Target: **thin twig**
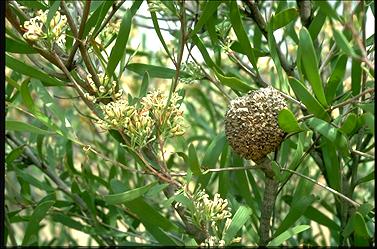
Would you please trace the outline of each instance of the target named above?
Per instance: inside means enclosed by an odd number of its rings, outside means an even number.
[[[288,169],[284,168],[280,168],[280,170],[289,172],[293,174],[297,175],[321,187],[334,194],[347,201],[356,207],[358,207],[361,205],[346,196],[331,188],[318,182],[311,178],[293,170]]]
[[[86,48],[83,43],[79,38],[78,35],[79,35],[76,27],[72,17],[69,12],[64,0],[61,0],[61,6],[62,8],[65,12],[67,19],[67,21],[70,27],[75,38],[79,45],[79,49],[84,62],[97,88],[99,88],[101,84],[101,83],[98,76],[96,71],[93,65],[90,57]],[[89,4],[87,1],[85,8],[90,5],[90,1]]]
[[[359,98],[369,93],[370,93],[374,92],[374,88],[369,88],[356,96],[347,100],[343,102],[333,106],[325,110],[328,112],[332,112],[331,111],[344,106],[358,101]],[[312,114],[308,114],[310,115],[307,115],[297,119],[298,122],[305,120],[309,118],[314,117],[314,115]]]
[[[375,158],[374,156],[357,150],[351,150],[351,153],[361,156],[368,158],[374,159]]]
[[[246,12],[250,18],[252,18],[259,28],[266,39],[267,41],[268,39],[268,33],[266,27],[266,23],[258,7],[254,1],[255,0],[242,0],[249,8],[251,12],[252,13]],[[275,41],[274,47],[275,45],[276,49],[276,50],[282,67],[289,77],[290,76],[297,78],[295,74],[293,65],[290,65],[282,52],[278,46]]]
[[[70,53],[66,64],[68,69],[71,69],[74,57],[79,46],[80,40],[81,40],[85,29],[85,25],[89,14],[91,0],[87,0],[85,6],[79,29],[79,30],[76,37],[77,39],[74,44]],[[68,9],[65,10],[68,11]]]
[[[175,92],[175,90],[178,84],[178,80],[180,73],[181,65],[183,57],[184,50],[187,39],[186,28],[186,16],[184,4],[186,2],[183,0],[181,4],[181,9],[179,18],[180,20],[180,35],[181,33],[180,40],[180,46],[179,48],[177,60],[175,64],[176,70],[176,71],[173,83],[172,91]]]
[[[113,6],[112,10],[111,11],[106,18],[102,23],[100,27],[90,38],[90,40],[94,40],[98,35],[106,26],[111,19],[115,14],[120,7],[122,6],[125,1],[126,0],[120,0],[117,5]],[[127,11],[129,10],[124,10]]]

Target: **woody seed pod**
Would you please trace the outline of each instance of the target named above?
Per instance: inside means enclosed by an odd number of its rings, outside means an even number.
[[[277,90],[271,87],[262,88],[252,92],[245,96],[239,97],[231,101],[227,112],[225,116],[225,131],[227,139],[229,143],[235,152],[244,158],[253,160],[255,162],[263,158],[278,147],[282,141],[284,134],[283,130],[281,130],[278,124],[278,115],[281,110],[287,107],[285,100]]]

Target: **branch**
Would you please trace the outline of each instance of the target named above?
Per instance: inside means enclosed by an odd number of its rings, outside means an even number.
[[[311,8],[312,8],[310,0],[296,0],[297,5],[298,5],[301,22],[307,29],[311,23],[312,19],[312,13]]]
[[[74,57],[79,46],[79,40],[81,40],[83,33],[85,29],[85,25],[89,14],[91,0],[87,0],[85,6],[81,21],[78,33],[77,34],[77,39],[75,42],[69,55],[69,57],[66,64],[68,69],[72,69],[72,65]],[[66,10],[67,13],[68,11],[68,9],[64,9]]]
[[[90,40],[94,40],[98,35],[106,26],[108,22],[109,22],[116,12],[123,4],[125,1],[126,0],[121,0],[117,5],[113,5],[113,7],[111,11],[107,17],[101,25],[99,29],[90,37]]]
[[[61,6],[62,8],[65,12],[67,19],[69,25],[75,38],[79,45],[79,49],[82,57],[87,68],[92,77],[93,81],[95,84],[97,88],[99,88],[101,84],[96,71],[93,66],[89,55],[86,48],[83,43],[79,38],[78,35],[79,35],[74,22],[71,15],[70,14],[64,0],[61,1]],[[90,2],[86,2],[85,8],[89,8],[90,4]]]
[[[280,168],[280,170],[289,172],[293,174],[297,175],[319,186],[336,195],[352,204],[353,206],[358,207],[361,205],[346,196],[331,188],[318,182],[311,178],[293,170],[288,169],[284,168]]]
[[[374,92],[374,88],[370,88],[366,90],[358,95],[343,102],[333,106],[327,109],[326,111],[329,112],[336,109],[352,103],[357,102],[359,98],[369,93],[370,93]],[[296,120],[299,122],[305,120],[309,118],[314,117],[313,113],[308,115],[304,116]]]
[[[176,71],[173,83],[172,91],[174,92],[178,84],[178,79],[180,74],[180,70],[183,57],[184,49],[187,40],[186,27],[186,16],[184,4],[184,0],[183,0],[181,4],[181,9],[179,18],[180,20],[180,34],[181,32],[180,41],[180,45],[179,49],[178,56],[176,63],[175,62]]]
[[[242,0],[249,8],[251,12],[251,13],[246,12],[250,18],[252,18],[259,28],[262,33],[268,42],[268,33],[266,27],[266,23],[259,9],[254,1],[255,0]],[[276,43],[274,45],[276,48],[281,65],[288,76],[296,77],[297,78],[294,72],[294,66],[289,64],[279,47]]]

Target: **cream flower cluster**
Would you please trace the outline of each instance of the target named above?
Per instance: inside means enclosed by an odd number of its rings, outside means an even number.
[[[160,135],[164,137],[178,136],[184,133],[182,122],[183,122],[183,112],[179,110],[179,102],[182,98],[178,93],[174,92],[169,101],[168,97],[158,90],[147,94],[140,102],[144,108],[149,109],[153,118],[156,122],[157,127]]]
[[[152,135],[154,123],[152,119],[148,114],[148,110],[142,109],[137,109],[132,105],[128,105],[127,101],[123,100],[116,100],[118,101],[111,102],[105,105],[101,106],[101,108],[104,114],[104,118],[97,123],[103,128],[107,130],[112,129],[121,129],[130,137],[131,141],[131,147],[135,148],[144,146],[153,139]]]
[[[220,246],[225,246],[225,241],[215,236],[212,236],[208,237],[205,241],[200,244],[201,247],[210,247],[217,246],[215,247],[219,246],[222,247]]]
[[[54,17],[52,18],[48,27],[46,26],[48,10],[45,11],[39,10],[36,16],[27,21],[25,21],[23,27],[27,30],[23,35],[24,38],[32,41],[36,41],[42,39],[50,39],[55,42],[59,45],[63,45],[65,41],[65,36],[63,33],[66,27],[67,19],[65,15],[61,15],[59,11],[56,12]]]
[[[195,198],[194,203],[196,211],[196,216],[194,218],[198,224],[202,224],[204,222],[214,222],[224,220],[227,218],[231,217],[231,209],[228,205],[228,201],[221,198],[220,194],[216,193],[213,200],[209,199],[209,195],[204,192],[206,191],[202,190],[197,193]]]
[[[120,88],[117,92],[116,89],[116,83],[115,81],[109,82],[108,77],[105,73],[102,73],[98,74],[99,81],[101,82],[101,86],[97,87],[94,82],[91,75],[89,74],[86,78],[89,84],[93,90],[95,92],[99,95],[97,99],[96,96],[90,95],[88,94],[90,93],[85,93],[85,97],[90,101],[94,103],[96,103],[98,98],[106,98],[112,97],[116,100],[120,99],[123,94],[123,90],[121,89]]]
[[[116,19],[118,20],[111,21],[106,27],[99,35],[100,40],[105,41],[107,42],[113,35],[118,33],[120,29],[121,19]]]
[[[201,80],[201,79],[205,78],[205,76],[202,71],[200,67],[194,62],[190,61],[191,62],[185,63],[182,66],[182,71],[184,71],[189,76],[185,77],[180,77],[180,81],[186,84],[190,84],[197,80]]]
[[[183,134],[183,130],[179,122],[182,117],[182,112],[178,110],[179,106],[177,102],[182,98],[174,92],[168,105],[167,104],[168,97],[157,91],[155,92],[151,92],[141,99],[140,106],[134,105],[129,105],[127,101],[122,99],[118,99],[105,105],[101,104],[100,107],[102,110],[104,115],[103,120],[99,120],[98,123],[104,130],[115,129],[122,129],[131,139],[131,147],[136,148],[140,148],[156,138],[153,133],[156,129],[160,135],[167,136],[174,136]]]

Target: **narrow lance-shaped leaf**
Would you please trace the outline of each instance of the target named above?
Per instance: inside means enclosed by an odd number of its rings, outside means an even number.
[[[12,53],[27,54],[33,54],[38,53],[36,50],[26,43],[21,41],[22,40],[15,40],[8,37],[5,37],[5,51]]]
[[[310,228],[310,226],[308,225],[299,225],[292,228],[291,228],[287,230],[272,240],[268,243],[268,246],[278,246],[282,244],[282,243],[295,235],[304,231]]]
[[[125,15],[124,16],[120,25],[119,35],[118,36],[114,46],[111,51],[108,64],[106,71],[107,74],[110,78],[113,74],[115,69],[122,57],[125,52],[126,47],[130,32],[132,24],[132,18],[135,14],[137,10],[140,6],[142,2],[143,1],[135,1],[132,6],[130,10],[127,10]]]
[[[241,228],[250,218],[252,211],[249,207],[245,206],[240,206],[234,215],[230,224],[224,235],[224,240],[226,245],[230,243],[232,239],[236,236],[237,233]]]
[[[195,26],[193,31],[190,34],[190,36],[192,36],[198,33],[205,23],[211,18],[212,14],[216,11],[218,6],[221,2],[222,1],[215,1],[211,0],[213,1],[207,1],[201,16],[200,16],[198,21]]]
[[[317,13],[313,19],[308,29],[308,30],[313,41],[316,39],[324,24],[326,20],[326,16],[320,8],[317,12]]]
[[[215,168],[218,159],[223,149],[226,142],[226,138],[224,133],[221,133],[215,137],[208,147],[202,162],[202,166],[206,168]]]
[[[139,94],[139,98],[141,98],[145,96],[146,96],[148,89],[150,79],[149,76],[148,72],[146,71],[144,74],[141,86],[140,87]]]
[[[234,90],[246,93],[251,90],[256,90],[256,88],[254,88],[242,81],[235,77],[229,77],[225,76],[220,73],[215,69],[214,70],[214,71],[217,77],[222,84],[229,87]]]
[[[279,235],[283,233],[285,231],[297,221],[303,214],[308,207],[312,204],[315,199],[316,198],[312,195],[308,195],[310,196],[304,196],[295,202],[294,203],[289,211],[287,215],[281,223],[280,225],[275,232],[273,236],[273,238],[275,238]]]
[[[355,53],[352,48],[347,39],[342,32],[339,31],[335,29],[333,29],[333,35],[336,43],[339,48],[345,53],[349,56],[355,56]]]
[[[154,78],[159,78],[170,79],[174,77],[175,75],[176,70],[173,69],[160,66],[151,65],[139,63],[131,63],[126,66],[127,69],[136,73],[142,76],[144,76],[145,72],[148,72],[149,77]],[[188,76],[186,72],[181,72],[181,76],[183,77]]]
[[[199,162],[195,148],[192,144],[190,144],[188,154],[188,163],[190,167],[190,168],[194,175],[202,175],[201,170]]]
[[[312,95],[301,82],[296,79],[292,77],[289,77],[289,83],[298,99],[306,106],[307,110],[315,116],[324,120],[329,121],[331,119],[329,115],[323,107]]]
[[[324,121],[314,117],[307,121],[307,123],[311,128],[319,133],[323,136],[330,140],[333,144],[340,148],[341,152],[345,154],[345,155],[349,155],[348,144],[347,140],[341,132],[336,128],[330,124]]]
[[[278,117],[278,123],[281,129],[282,129],[286,132],[290,133],[291,132],[296,132],[301,131],[301,128],[300,128],[296,119],[294,115],[291,111],[287,109],[284,109],[280,111]]]
[[[311,37],[307,29],[304,26],[300,31],[299,35],[300,39],[299,45],[301,50],[301,62],[306,75],[316,97],[321,104],[326,107],[328,106],[326,100],[322,84],[322,81],[320,77],[318,66],[318,62]]]
[[[52,77],[51,77],[45,73],[34,68],[8,55],[6,55],[6,66],[22,74],[41,80],[44,84],[46,86],[63,86],[66,84],[65,83]]]
[[[236,34],[238,40],[245,51],[247,51],[247,56],[249,60],[253,66],[256,71],[258,71],[256,63],[256,59],[253,51],[252,50],[250,42],[246,32],[243,26],[240,12],[239,11],[238,6],[236,1],[230,1],[232,2],[228,3],[230,8],[230,20],[232,24],[233,29]]]
[[[337,89],[339,85],[342,81],[344,77],[346,69],[347,59],[348,59],[346,55],[341,55],[343,56],[339,57],[329,79],[325,88],[326,90],[325,89],[326,98],[328,103],[331,104],[335,96]]]
[[[126,192],[109,195],[104,196],[104,200],[109,204],[111,205],[120,204],[134,200],[138,198],[148,191],[150,188],[157,184],[157,182],[155,182],[148,185],[138,188],[127,191]]]
[[[39,203],[34,210],[27,225],[24,237],[22,243],[22,245],[28,245],[33,243],[37,241],[38,238],[39,224],[42,219],[45,218],[46,214],[51,207],[55,202],[56,201],[44,201],[46,202]]]
[[[296,8],[288,8],[276,14],[273,18],[273,24],[272,26],[273,30],[276,30],[280,28],[285,26],[298,17],[298,12]]]
[[[54,132],[43,130],[37,127],[30,124],[14,120],[6,120],[6,130],[12,131],[16,131],[29,132],[37,134],[46,135],[54,134]]]

